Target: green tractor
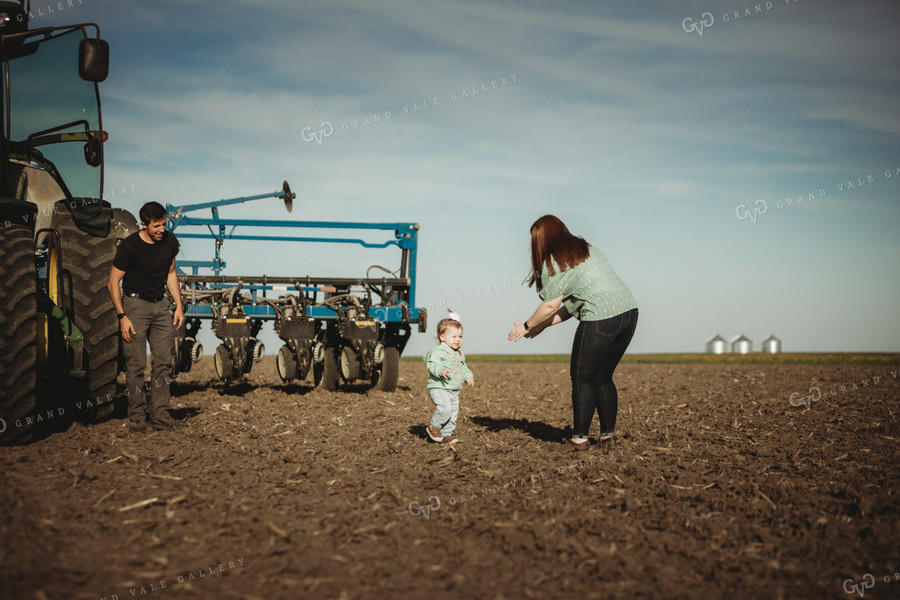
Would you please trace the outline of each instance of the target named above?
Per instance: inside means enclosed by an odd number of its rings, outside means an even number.
[[[25,443],[56,419],[96,419],[112,414],[119,363],[118,323],[106,286],[118,239],[135,226],[134,218],[124,211],[114,210],[103,199],[103,140],[98,84],[106,78],[108,67],[108,44],[99,38],[99,26],[90,24],[28,29],[30,13],[25,1],[0,1],[0,60],[2,67],[0,166],[0,442]]]

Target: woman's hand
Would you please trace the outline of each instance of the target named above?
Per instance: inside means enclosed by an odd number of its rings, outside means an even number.
[[[510,332],[508,336],[508,340],[514,342],[525,336],[527,332],[524,326],[524,322],[520,323],[514,323],[514,328]]]
[[[532,339],[538,335],[549,326],[550,326],[552,321],[553,320],[549,319],[536,326],[531,326],[527,332],[524,335],[525,338]]]
[[[565,308],[561,306],[562,301],[564,296],[560,296],[551,300],[541,303],[535,311],[526,321],[519,323],[514,323],[514,328],[509,332],[508,340],[513,342],[517,341],[523,337],[532,338],[539,334],[543,329],[560,321],[555,319]],[[527,323],[539,323],[539,325],[532,325],[526,330],[524,324]]]

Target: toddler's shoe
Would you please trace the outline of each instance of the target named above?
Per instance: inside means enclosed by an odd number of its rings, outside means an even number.
[[[441,443],[446,444],[454,444],[458,442],[459,440],[455,437],[451,435],[447,436],[443,436]]]
[[[440,430],[430,426],[426,426],[426,432],[429,438],[434,442],[441,443],[443,440]]]

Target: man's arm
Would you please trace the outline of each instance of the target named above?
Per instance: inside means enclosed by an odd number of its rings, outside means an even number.
[[[121,295],[120,283],[126,272],[112,265],[108,281],[108,290],[117,314],[125,313]],[[127,315],[119,320],[119,329],[124,341],[131,342],[131,334],[136,332],[133,325]]]
[[[175,308],[173,320],[173,324],[177,330],[181,328],[184,324],[185,320],[180,292],[179,283],[175,266],[175,260],[173,259],[168,272],[166,284],[170,295],[175,303]]]

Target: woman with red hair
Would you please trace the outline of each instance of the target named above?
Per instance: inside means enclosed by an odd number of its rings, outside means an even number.
[[[572,234],[560,219],[552,215],[544,215],[531,226],[531,274],[528,287],[535,284],[542,302],[527,320],[515,324],[508,337],[510,341],[535,337],[548,327],[562,322],[574,316],[580,322],[575,334],[570,364],[574,420],[573,436],[564,443],[560,451],[566,452],[587,450],[590,446],[589,431],[595,409],[599,413],[600,425],[599,447],[606,452],[615,448],[614,431],[618,408],[617,389],[611,377],[633,336],[638,318],[638,309],[632,294],[615,272],[604,255],[581,238]]]

